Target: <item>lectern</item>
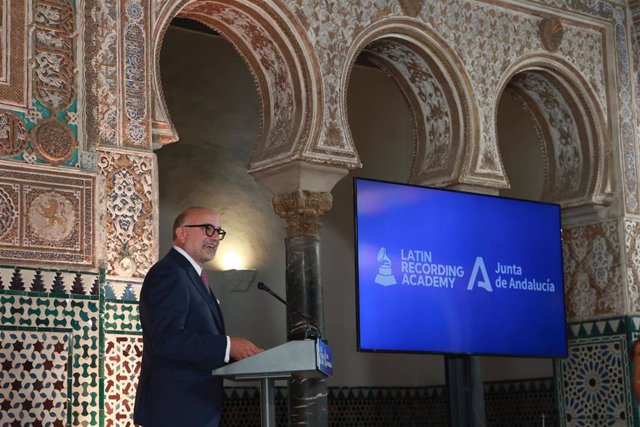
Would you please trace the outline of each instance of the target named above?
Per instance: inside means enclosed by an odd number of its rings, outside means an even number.
[[[211,374],[238,381],[247,380],[260,380],[261,422],[262,427],[275,427],[275,400],[274,385],[276,379],[287,379],[293,374],[304,374],[311,377],[327,377],[332,375],[332,355],[330,347],[322,339],[307,339],[288,342],[238,362],[213,370]]]

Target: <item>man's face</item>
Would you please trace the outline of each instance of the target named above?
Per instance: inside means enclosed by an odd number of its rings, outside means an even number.
[[[175,244],[184,250],[197,262],[202,266],[207,262],[213,260],[220,242],[218,233],[215,233],[211,238],[206,235],[204,227],[179,227],[176,231],[176,239]],[[218,216],[212,211],[208,209],[194,209],[189,211],[185,219],[184,225],[211,224],[216,228],[220,228],[220,222]]]

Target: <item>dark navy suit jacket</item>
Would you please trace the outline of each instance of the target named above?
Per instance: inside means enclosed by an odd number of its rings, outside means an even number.
[[[222,314],[215,298],[208,292],[190,262],[173,248],[167,255],[153,266],[145,277],[141,292],[139,309],[144,341],[142,363],[135,403],[134,422],[147,427],[176,426],[215,427],[219,424],[223,394],[222,378],[212,376],[211,371],[225,364],[224,360],[227,342]]]

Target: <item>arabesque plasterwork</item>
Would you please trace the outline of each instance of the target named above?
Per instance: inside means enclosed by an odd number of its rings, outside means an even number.
[[[270,106],[262,106],[271,110],[273,124],[269,128],[264,130],[269,132],[265,137],[265,148],[277,148],[283,145],[288,145],[294,123],[295,106],[293,100],[294,92],[291,74],[279,48],[265,28],[256,23],[251,17],[239,10],[225,5],[219,2],[198,1],[189,5],[182,10],[180,14],[197,19],[203,16],[214,17],[215,21],[234,29],[245,44],[251,47],[251,53],[260,65],[261,73],[267,81],[265,86],[269,89]]]
[[[120,10],[125,11],[121,18],[122,24],[122,40],[121,55],[124,59],[121,73],[122,77],[123,110],[123,134],[124,146],[148,148],[150,144],[150,123],[148,111],[149,97],[147,89],[149,80],[147,63],[148,53],[148,34],[145,16],[148,16],[146,8],[140,0],[120,0]]]
[[[494,107],[497,101],[495,88],[499,87],[505,69],[520,56],[544,48],[537,31],[541,19],[533,10],[528,14],[490,3],[457,0],[452,2],[427,1],[422,7],[418,16],[448,43],[459,56],[467,71],[473,84],[474,96],[478,104],[481,115],[481,150],[471,172],[479,177],[491,173],[502,174],[495,138],[494,119]],[[350,41],[375,22],[385,18],[401,15],[402,11],[394,1],[377,2],[359,1],[340,4],[317,4],[311,1],[288,3],[308,29],[309,37],[314,41],[325,79],[325,114],[323,134],[319,144],[337,145],[344,149],[349,138],[340,135],[346,124],[342,119],[339,109],[344,101],[346,82],[344,78],[349,66],[347,54],[356,50]],[[576,40],[570,44],[565,42],[560,44],[558,53],[582,72],[597,94],[602,107],[606,110],[604,57],[602,32],[591,28],[565,24],[565,35],[563,40]],[[333,21],[332,16],[344,16],[344,20]]]
[[[27,13],[29,0],[2,0],[3,10],[3,25],[2,32],[3,38],[0,42],[2,46],[2,63],[3,67],[0,80],[0,105],[4,108],[13,108],[24,110],[30,107],[29,78],[28,64],[29,60],[29,53],[27,41],[28,34],[27,27],[28,18]]]
[[[34,61],[34,84],[35,98],[50,110],[57,112],[69,107],[74,99],[76,91],[74,51],[74,11],[70,0],[35,0],[34,5],[34,28],[33,32],[35,56]]]
[[[553,166],[553,180],[546,183],[545,200],[560,201],[579,195],[578,191],[585,185],[585,170],[591,169],[592,164],[597,164],[598,153],[589,152],[586,138],[580,135],[578,123],[579,118],[574,115],[581,110],[568,105],[567,95],[560,92],[558,88],[546,77],[538,73],[529,72],[516,76],[510,83],[513,87],[522,92],[522,95],[535,105],[540,118],[544,123],[545,132],[549,138],[550,153],[551,159],[547,159],[547,163]],[[587,161],[591,157],[593,163]]]
[[[84,79],[86,86],[86,122],[87,144],[89,148],[93,148],[97,145],[118,145],[118,62],[118,47],[119,37],[117,27],[117,8],[115,2],[108,0],[87,0],[84,5],[85,22],[84,43],[86,60],[84,69],[85,73]]]
[[[625,228],[624,232],[625,240],[626,282],[626,288],[629,298],[629,313],[635,314],[640,313],[640,221],[627,219],[624,223]]]
[[[454,129],[457,123],[453,123],[455,112],[451,111],[456,106],[451,106],[446,94],[451,92],[448,88],[442,87],[445,82],[441,82],[431,69],[431,65],[424,58],[407,46],[400,43],[384,39],[373,43],[363,50],[362,54],[367,56],[368,60],[389,73],[394,78],[398,79],[400,87],[407,91],[405,95],[410,101],[415,116],[416,156],[412,179],[418,182],[422,182],[426,176],[433,176],[435,172],[450,172],[452,160],[456,158],[455,148],[459,146],[458,136]]]
[[[565,284],[565,292],[567,296],[567,316],[571,321],[575,321],[617,314],[625,312],[625,272],[620,250],[620,225],[616,219],[599,224],[571,227],[563,230],[563,257]]]
[[[157,220],[154,187],[156,181],[154,164],[155,154],[134,154],[123,151],[99,150],[99,174],[103,185],[99,199],[103,204],[101,210],[102,220],[105,225],[105,234],[102,238],[106,247],[105,262],[107,275],[124,278],[142,278],[157,258],[158,254],[156,225]]]

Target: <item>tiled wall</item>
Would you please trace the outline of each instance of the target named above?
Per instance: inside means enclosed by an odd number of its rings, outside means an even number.
[[[640,426],[637,404],[631,389],[631,369],[629,351],[630,343],[640,335],[640,317],[615,317],[611,318],[569,324],[568,332],[569,356],[565,359],[555,361],[556,382],[558,397],[560,421],[560,426]]]
[[[0,425],[50,425],[54,426],[71,425],[97,425],[100,416],[101,398],[101,378],[99,374],[100,317],[97,274],[50,270],[20,269],[0,266],[0,384]]]
[[[108,280],[96,273],[0,266],[0,425],[92,425],[121,426],[130,425],[142,347],[142,340],[137,307],[140,284]],[[640,318],[619,317],[569,325],[569,358],[555,362],[556,382],[549,378],[485,384],[485,402],[488,426],[544,425],[570,426],[638,426],[638,410],[630,385],[631,370],[628,352],[629,344],[640,335]],[[446,425],[448,409],[445,388],[441,386],[416,388],[330,388],[329,417],[331,425],[342,426],[411,425]],[[224,426],[249,426],[259,424],[259,397],[257,389],[238,387],[226,389]],[[279,388],[277,396],[277,416],[280,424],[286,424],[286,390]]]

